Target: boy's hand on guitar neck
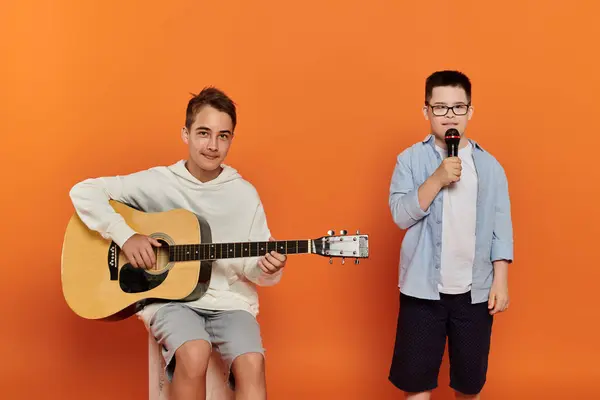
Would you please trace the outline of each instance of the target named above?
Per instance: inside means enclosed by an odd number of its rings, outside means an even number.
[[[268,274],[274,274],[285,266],[287,259],[285,255],[278,253],[274,251],[269,252],[258,260],[258,265],[262,271]],[[268,241],[275,241],[275,239],[271,237]]]
[[[152,246],[158,247],[162,246],[158,241],[153,238],[139,234],[133,234],[123,245],[122,250],[132,266],[136,268],[144,268],[148,269],[156,267],[156,256]]]

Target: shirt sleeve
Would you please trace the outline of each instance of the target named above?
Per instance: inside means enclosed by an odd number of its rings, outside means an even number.
[[[503,168],[499,165],[499,171],[497,174],[496,198],[493,235],[492,240],[491,261],[505,260],[509,262],[513,262],[513,231],[511,215],[511,207],[509,194],[507,177]]]
[[[415,188],[412,171],[408,165],[409,152],[404,152],[398,156],[391,180],[389,200],[389,205],[393,220],[401,229],[407,229],[429,214],[429,209],[422,210],[419,203],[418,194],[418,187]]]
[[[142,187],[148,179],[149,171],[142,171],[128,175],[122,176],[91,178],[82,181],[74,185],[69,192],[70,197],[76,212],[81,220],[89,229],[99,232],[103,238],[113,240],[120,248],[132,236],[136,233],[126,222],[122,216],[114,210],[108,200],[113,200],[132,205],[139,205],[143,202]]]

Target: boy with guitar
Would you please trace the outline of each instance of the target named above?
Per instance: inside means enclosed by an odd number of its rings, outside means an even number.
[[[190,100],[187,107],[185,125],[182,129],[181,136],[189,151],[188,158],[167,166],[160,166],[122,176],[91,178],[78,183],[70,191],[72,202],[79,217],[88,228],[115,242],[132,266],[138,268],[151,268],[156,265],[155,248],[162,245],[155,239],[135,232],[111,206],[109,200],[119,201],[146,212],[158,212],[181,208],[186,209],[207,220],[212,228],[212,242],[237,241],[266,241],[271,239],[264,210],[256,189],[233,168],[223,163],[233,141],[236,124],[236,107],[232,100],[223,92],[215,88],[207,88]],[[212,266],[212,275],[207,292],[197,300],[186,302],[165,302],[146,305],[138,314],[150,332],[161,346],[167,367],[167,377],[172,380],[170,398],[179,400],[205,398],[205,377],[212,345],[216,346],[234,379],[237,399],[266,399],[264,355],[259,326],[256,319],[258,312],[258,300],[255,285],[267,286],[276,284],[281,278],[286,259],[284,255],[274,251],[261,257],[214,260]]]

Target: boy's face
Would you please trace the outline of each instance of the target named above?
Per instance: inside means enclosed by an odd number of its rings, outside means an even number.
[[[189,130],[186,128],[182,128],[182,140],[188,145],[190,160],[201,173],[209,173],[219,171],[221,165],[225,159],[229,150],[233,136],[233,124],[231,119],[227,113],[218,110],[210,106],[205,106],[197,113],[194,121]]]
[[[423,110],[425,117],[430,123],[431,131],[435,136],[439,143],[444,143],[445,133],[448,129],[456,128],[462,137],[466,129],[467,123],[471,118],[473,113],[473,109],[470,105],[465,90],[459,86],[441,86],[433,88],[429,105],[424,107]],[[454,107],[452,110],[446,107]]]

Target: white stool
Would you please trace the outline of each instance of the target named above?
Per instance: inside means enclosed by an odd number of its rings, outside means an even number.
[[[160,347],[151,334],[148,339],[149,385],[149,400],[169,400],[169,383],[164,370],[165,364]],[[227,380],[227,371],[218,351],[213,349],[209,362],[206,379],[206,400],[234,400],[234,392],[229,388]]]

